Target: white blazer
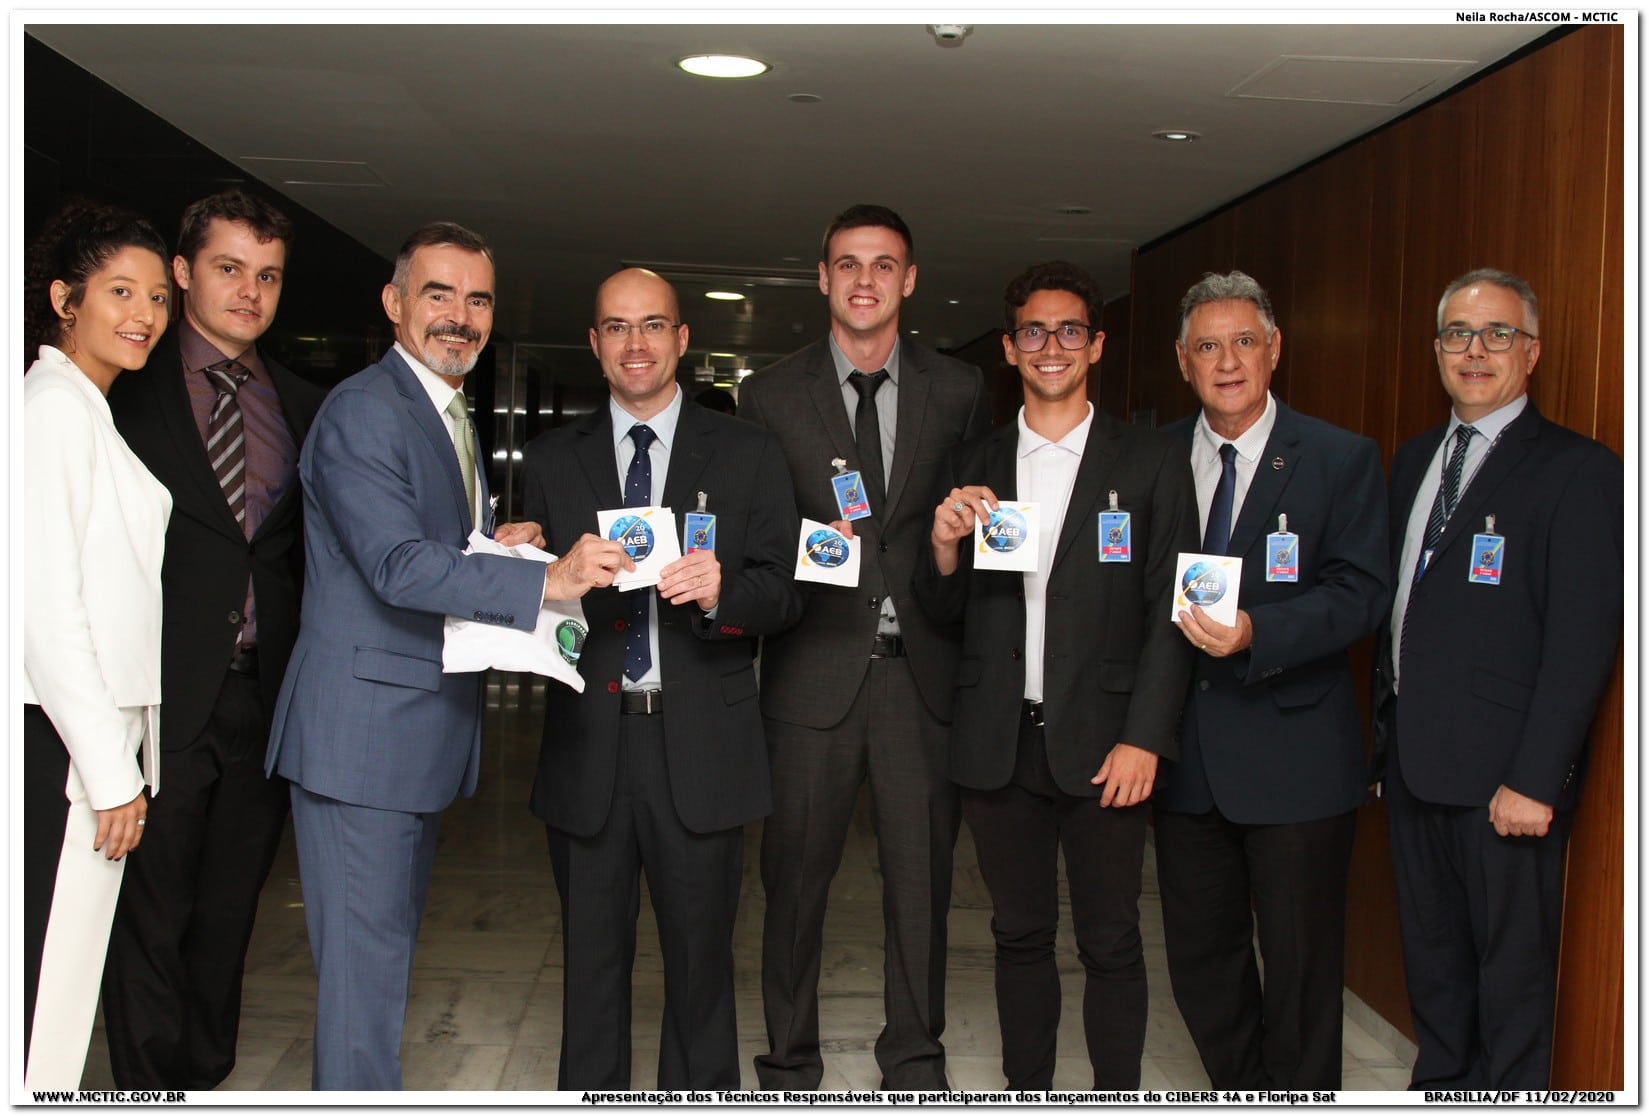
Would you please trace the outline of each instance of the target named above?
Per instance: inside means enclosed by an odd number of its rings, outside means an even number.
[[[24,382],[24,701],[41,705],[65,743],[72,761],[66,792],[71,802],[85,801],[96,811],[131,802],[146,782],[155,787],[161,653],[161,566],[172,497],[119,437],[104,395],[60,350],[43,345]],[[155,745],[142,750],[148,771],[142,775],[134,758],[146,737]]]

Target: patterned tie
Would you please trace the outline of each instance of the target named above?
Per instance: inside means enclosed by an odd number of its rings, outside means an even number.
[[[649,627],[651,594],[642,590],[631,591],[631,615],[625,647],[625,675],[632,683],[642,678],[652,666]],[[646,507],[652,504],[652,480],[649,447],[656,438],[656,433],[644,424],[635,424],[628,433],[635,446],[635,454],[627,473],[624,497],[624,507]]]
[[[445,412],[453,419],[453,436],[468,508],[473,520],[477,500],[476,483],[475,438],[469,416],[465,394],[459,389],[448,404]]]
[[[867,494],[875,498],[874,506],[880,504],[885,496],[885,479],[881,440],[879,412],[875,397],[879,388],[888,378],[888,372],[884,369],[871,374],[855,371],[849,375],[849,382],[858,393],[859,399],[855,414],[855,432],[861,472]]]
[[[1236,450],[1233,443],[1227,442],[1221,445],[1219,451],[1222,461],[1222,472],[1212,498],[1202,548],[1204,554],[1225,555],[1229,545],[1236,483],[1236,471],[1235,466]]]
[[[1472,437],[1477,433],[1474,427],[1463,424],[1457,428],[1454,448],[1445,465],[1442,478],[1427,521],[1420,556],[1415,569],[1414,579],[1417,584],[1426,569],[1427,558],[1436,548],[1448,521],[1459,502],[1466,451]]]
[[[231,358],[206,367],[202,371],[217,393],[206,425],[206,450],[214,473],[237,524],[245,529],[245,472],[246,456],[244,419],[238,392],[251,375],[250,369]]]

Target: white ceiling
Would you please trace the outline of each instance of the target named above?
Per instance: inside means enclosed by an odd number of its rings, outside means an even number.
[[[625,262],[653,261],[767,277],[799,272],[801,286],[747,286],[744,304],[706,302],[707,281],[679,282],[695,360],[704,349],[734,352],[758,364],[823,332],[824,302],[810,284],[820,231],[833,213],[858,201],[890,204],[913,226],[920,277],[902,321],[935,346],[959,346],[998,324],[1003,283],[1028,262],[1065,256],[1091,269],[1110,298],[1128,290],[1129,251],[1422,104],[1550,29],[1536,25],[978,25],[959,48],[942,48],[923,25],[744,26],[470,25],[28,25],[27,31],[239,166],[389,258],[412,227],[437,217],[463,221],[491,238],[501,265],[498,330],[519,341],[582,346],[595,284]],[[674,59],[707,50],[749,53],[773,63],[770,74],[744,81],[709,81],[677,72]],[[1170,126],[1201,132],[1200,142],[1170,145],[1150,135]]]

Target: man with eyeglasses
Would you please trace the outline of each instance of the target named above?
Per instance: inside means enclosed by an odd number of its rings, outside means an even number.
[[[1018,421],[963,446],[942,474],[926,552],[916,574],[916,598],[933,623],[961,626],[964,646],[955,679],[949,774],[962,788],[962,804],[993,906],[995,984],[1005,1073],[1009,1088],[1046,1091],[1053,1085],[1061,996],[1054,949],[1059,913],[1058,861],[1064,852],[1074,933],[1085,976],[1082,1018],[1095,1089],[1139,1089],[1147,1014],[1147,987],[1138,911],[1149,799],[1162,758],[1171,758],[1193,652],[1170,624],[1177,553],[1196,548],[1193,480],[1181,444],[1164,434],[1116,421],[1089,403],[1086,383],[1103,349],[1097,285],[1082,269],[1058,260],[1033,266],[1008,283],[1003,355],[1019,369],[1025,397]],[[988,524],[1002,499],[1039,505],[1036,567],[1030,574],[974,568],[974,524]]]
[[[1506,271],[1479,268],[1449,283],[1439,303],[1434,347],[1444,389],[1454,404],[1448,420],[1398,448],[1391,467],[1391,549],[1399,586],[1375,659],[1375,777],[1385,779],[1408,995],[1418,1048],[1411,1089],[1545,1089],[1549,1080],[1566,845],[1579,792],[1589,726],[1615,661],[1623,611],[1623,464],[1603,445],[1543,418],[1526,392],[1541,351],[1537,296],[1523,279]]]
[[[1366,798],[1362,719],[1349,650],[1374,632],[1389,609],[1391,590],[1382,466],[1375,442],[1299,413],[1269,391],[1283,344],[1268,295],[1253,278],[1236,271],[1203,276],[1182,298],[1176,352],[1183,377],[1201,404],[1196,413],[1170,426],[1196,477],[1201,552],[1242,558],[1235,621],[1226,626],[1195,605],[1177,614],[1182,636],[1197,652],[1180,728],[1180,759],[1166,772],[1154,805],[1155,846],[1169,974],[1177,1005],[1215,1089],[1339,1089],[1341,1082],[1346,891],[1357,808]]]
[[[961,441],[987,429],[989,404],[978,369],[899,337],[900,307],[915,289],[917,271],[910,229],[886,207],[857,204],[835,217],[824,232],[818,274],[832,320],[828,336],[746,379],[739,391],[739,415],[774,432],[785,450],[801,515],[825,523],[843,519],[831,482],[838,462],[862,475],[871,515],[844,526],[861,542],[858,587],[811,586],[803,620],[793,631],[763,642],[761,699],[773,769],[774,810],[764,825],[761,856],[765,897],[762,988],[769,1049],[754,1060],[763,1089],[817,1089],[824,1071],[819,1032],[818,991],[826,900],[843,851],[860,787],[867,782],[883,887],[885,1023],[874,1048],[886,1090],[948,1089],[943,1043],[946,949],[953,848],[959,825],[955,787],[945,778],[944,761],[956,651],[954,634],[926,620],[909,595],[910,580],[925,529],[928,497],[942,458]]]
[[[742,870],[743,826],[771,808],[770,778],[753,661],[756,638],[785,629],[800,619],[803,598],[791,575],[799,524],[784,456],[772,434],[688,401],[674,375],[690,338],[673,287],[650,270],[628,269],[611,276],[599,289],[589,342],[610,391],[609,406],[536,438],[524,451],[524,503],[528,520],[541,524],[551,552],[620,552],[618,543],[597,536],[599,511],[623,507],[668,506],[678,522],[695,508],[716,516],[713,535],[701,549],[682,531],[684,556],[663,567],[657,588],[597,590],[583,599],[589,629],[578,662],[585,690],[550,687],[531,809],[545,824],[561,909],[565,982],[559,1089],[630,1089],[631,993],[640,875],[645,873],[663,955],[664,999],[656,1081],[660,1089],[738,1089],[740,1082],[732,941]]]

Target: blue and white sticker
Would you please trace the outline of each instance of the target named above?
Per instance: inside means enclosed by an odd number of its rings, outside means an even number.
[[[619,543],[632,560],[641,561],[653,552],[655,541],[651,524],[641,515],[622,516],[614,521],[608,532],[608,539]]]

